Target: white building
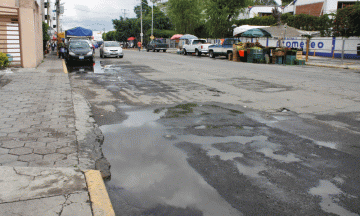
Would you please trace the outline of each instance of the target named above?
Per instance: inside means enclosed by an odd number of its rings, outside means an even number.
[[[240,13],[239,18],[240,19],[247,19],[257,17],[267,16],[271,15],[274,8],[277,7],[279,12],[282,12],[282,8],[278,6],[277,6],[258,5],[254,6],[250,6],[243,11],[245,12]]]
[[[95,41],[103,41],[102,34],[105,32],[103,31],[93,31],[93,36]]]
[[[282,11],[282,8],[280,7],[282,3],[282,0],[275,0],[273,1],[277,4],[275,5],[261,5],[249,6],[248,8],[244,9],[244,11],[240,13],[239,18],[240,19],[247,19],[257,17],[267,16],[272,14],[272,9],[273,11],[274,7],[277,7],[280,12]]]
[[[328,14],[335,13],[337,10],[356,3],[359,0],[294,0],[293,2],[288,5],[284,8],[283,13],[302,14],[307,14],[316,16],[320,16],[324,14]]]

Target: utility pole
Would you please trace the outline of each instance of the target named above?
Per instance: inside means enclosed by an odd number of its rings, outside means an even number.
[[[59,25],[60,9],[60,0],[56,0],[56,21],[57,35],[57,39],[59,43],[59,37],[60,29]]]
[[[153,38],[153,12],[154,0],[152,2],[152,26],[151,35]]]
[[[47,0],[47,23],[50,27],[50,0]]]
[[[126,9],[121,9],[123,12],[123,18],[126,19]]]
[[[142,50],[143,38],[143,29],[142,14],[142,0],[140,0],[140,5],[141,9],[140,7],[141,17],[141,34],[140,32],[141,40],[141,46],[140,46]]]

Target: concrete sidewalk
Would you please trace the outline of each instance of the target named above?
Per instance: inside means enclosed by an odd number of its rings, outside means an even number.
[[[328,67],[338,68],[349,69],[359,70],[360,68],[360,60],[354,59],[345,59],[342,61],[341,59],[337,58],[324,57],[314,56],[309,56],[308,61],[306,64],[307,65],[313,66]]]
[[[101,151],[101,146],[103,138],[101,133],[91,116],[90,108],[87,102],[82,96],[73,94],[68,76],[64,71],[64,62],[53,54],[48,54],[44,61],[38,68],[28,69],[22,69],[0,70],[0,182],[0,215],[115,215],[101,177],[109,177],[109,166]],[[92,171],[99,168],[102,172]]]

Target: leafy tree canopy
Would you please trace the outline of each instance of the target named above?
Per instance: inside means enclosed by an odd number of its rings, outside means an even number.
[[[43,41],[48,41],[50,40],[50,36],[48,34],[49,26],[46,22],[42,22],[43,37]]]
[[[168,0],[166,7],[167,14],[170,18],[175,27],[176,33],[187,34],[195,34],[195,30],[200,26],[202,21],[204,18],[203,14],[204,4],[204,0]]]
[[[333,31],[334,32],[334,36],[342,36],[346,37],[355,36],[360,36],[360,4],[358,1],[355,5],[346,7],[342,9],[339,9],[335,15]]]
[[[249,2],[246,0],[205,0],[206,4],[205,8],[206,20],[206,28],[208,33],[210,37],[218,38],[222,37],[231,36],[232,34],[232,26],[235,22],[240,13],[241,9],[247,6]]]

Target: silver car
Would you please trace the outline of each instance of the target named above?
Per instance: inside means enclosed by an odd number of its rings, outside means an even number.
[[[108,57],[118,57],[123,58],[123,51],[119,42],[113,41],[104,41],[100,48],[100,56],[101,58]]]

